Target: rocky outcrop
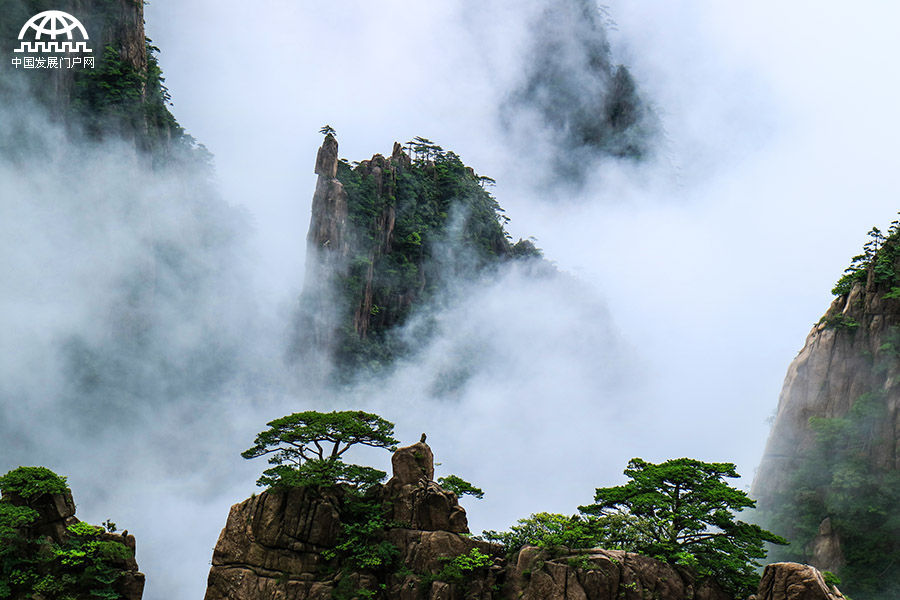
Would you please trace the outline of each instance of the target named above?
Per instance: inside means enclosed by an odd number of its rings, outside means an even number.
[[[795,563],[775,563],[766,566],[762,576],[757,595],[755,600],[841,600],[845,598],[836,586],[827,585],[822,574],[812,566]]]
[[[758,501],[760,523],[791,541],[791,548],[773,553],[779,558],[804,561],[820,569],[842,573],[845,566],[854,575],[844,581],[848,592],[855,596],[865,589],[867,595],[881,590],[891,598],[900,587],[900,569],[896,566],[900,552],[900,529],[886,516],[896,509],[900,494],[896,483],[900,469],[900,298],[895,297],[900,281],[900,237],[893,235],[847,285],[847,291],[837,297],[806,339],[805,345],[788,368],[774,423],[751,492]],[[874,556],[881,556],[882,566],[869,558]]]
[[[37,512],[38,518],[27,527],[28,538],[48,537],[59,543],[67,539],[66,527],[79,522],[75,516],[76,508],[72,494],[70,490],[57,494],[43,494],[29,501],[16,493],[5,490],[2,495],[2,500],[16,506],[26,506]]]
[[[381,505],[391,527],[384,530],[381,537],[395,548],[401,568],[368,572],[343,568],[340,553],[334,550],[341,541],[348,517],[348,494],[340,487],[327,489],[297,488],[267,491],[232,507],[214,551],[205,600],[254,600],[266,598],[293,600],[331,598],[335,590],[342,587],[372,589],[383,585],[388,598],[418,599],[426,586],[427,598],[461,599],[454,587],[428,581],[429,576],[439,572],[448,560],[476,549],[487,554],[498,553],[496,546],[459,535],[468,532],[464,510],[458,505],[456,495],[433,482],[433,453],[425,443],[418,443],[395,452],[393,478],[384,486],[372,491],[369,499]],[[495,584],[489,577],[481,583],[489,588]]]
[[[290,588],[292,598],[316,597],[317,590],[328,586],[314,581],[315,575],[325,563],[322,553],[335,547],[340,531],[340,518],[338,510],[341,502],[339,489],[319,493],[307,488],[294,488],[284,492],[266,492],[232,507],[226,524],[215,547],[208,583],[207,600],[247,598],[267,598],[279,590]]]
[[[790,473],[814,443],[815,435],[809,424],[810,417],[844,417],[861,396],[873,392],[884,393],[888,402],[887,411],[891,417],[880,424],[880,431],[872,432],[871,440],[863,440],[873,465],[886,470],[897,470],[900,466],[898,447],[900,443],[900,380],[893,355],[897,328],[900,324],[900,300],[883,298],[885,291],[870,280],[868,285],[857,283],[849,293],[836,298],[822,319],[813,327],[804,346],[789,367],[779,399],[778,409],[761,464],[753,484],[753,493],[757,498],[764,499],[789,485]]]
[[[434,474],[433,453],[427,444],[420,442],[410,446],[398,449],[392,457],[393,476],[384,487],[384,498],[389,505],[392,520],[403,524],[410,529],[426,531],[446,531],[458,533],[469,533],[465,510],[459,505],[457,496],[452,492],[446,490],[433,481]]]
[[[833,527],[830,516],[826,518],[820,523],[818,533],[805,549],[812,562],[820,569],[835,572],[841,569],[847,563],[842,547],[840,537]]]
[[[14,492],[4,491],[2,495],[2,501],[17,506],[27,507],[35,511],[39,516],[25,528],[25,539],[33,540],[42,538],[60,546],[65,546],[72,536],[66,528],[81,522],[76,517],[76,507],[71,491],[67,489],[64,493],[46,493],[27,499]],[[136,543],[134,535],[105,532],[95,534],[98,541],[116,542],[124,545],[130,550],[129,557],[108,559],[108,565],[120,571],[120,575],[113,585],[123,600],[141,600],[145,582],[145,575],[140,572],[135,557]]]
[[[501,261],[541,256],[532,243],[512,244],[502,224],[508,220],[485,186],[492,179],[479,177],[472,168],[465,166],[457,155],[420,138],[405,147],[395,141],[390,156],[379,154],[355,164],[339,158],[337,141],[330,131],[318,152],[314,171],[318,175],[307,239],[306,275],[295,327],[293,352],[305,366],[318,354],[326,355],[321,367],[337,378],[351,378],[358,369],[377,370],[408,350],[413,337],[391,336],[391,331],[407,322],[415,308],[462,279],[473,279],[482,270]]]
[[[333,134],[328,133],[318,151],[314,172],[318,175],[307,237],[306,273],[301,308],[297,347],[336,353],[341,327],[350,324],[356,337],[366,339],[372,330],[391,326],[397,322],[397,314],[409,308],[417,292],[405,290],[388,298],[380,297],[375,266],[381,256],[391,253],[396,219],[395,206],[390,200],[394,195],[398,172],[412,164],[397,142],[390,158],[377,154],[357,167],[355,176],[372,182],[371,191],[383,206],[373,215],[368,214],[369,208],[359,207],[363,200],[358,197],[353,208],[339,173],[338,143]],[[344,280],[353,276],[358,292],[351,297],[342,297]],[[351,208],[358,213],[365,212],[371,221],[361,228],[358,217],[354,226],[349,219]],[[343,177],[348,177],[349,167],[344,165]],[[357,257],[356,266],[350,264],[351,257]],[[419,292],[424,281],[415,283]]]
[[[526,547],[519,552],[516,563],[510,570],[510,581],[506,597],[524,600],[562,600],[567,599],[594,600],[643,600],[647,598],[658,600],[682,600],[686,598],[697,600],[734,600],[709,579],[700,581],[688,572],[645,556],[626,552],[595,549],[554,558],[538,548]]]

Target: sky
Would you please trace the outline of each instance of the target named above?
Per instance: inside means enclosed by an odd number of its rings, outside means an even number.
[[[900,45],[892,28],[900,9],[887,2],[744,3],[633,0],[606,3],[614,60],[625,63],[659,116],[663,133],[656,158],[638,165],[571,155],[591,167],[585,186],[547,185],[544,175],[558,157],[539,126],[511,139],[501,125],[500,110],[528,64],[530,25],[545,6],[541,1],[352,2],[157,0],[146,6],[147,32],[157,46],[178,121],[215,154],[220,204],[198,201],[180,181],[147,181],[135,166],[103,171],[104,154],[88,158],[99,183],[75,197],[88,202],[102,189],[111,199],[84,216],[75,203],[57,209],[53,185],[28,187],[23,175],[0,170],[7,191],[43,194],[39,213],[13,201],[5,211],[7,227],[29,243],[0,245],[9,264],[20,269],[0,293],[6,309],[2,393],[21,390],[50,414],[66,391],[52,363],[27,371],[60,335],[121,355],[157,352],[176,363],[192,361],[199,340],[213,340],[242,375],[220,386],[170,385],[151,392],[161,400],[110,421],[104,412],[91,415],[99,430],[65,429],[43,445],[26,429],[19,434],[32,456],[69,477],[83,519],[98,523],[109,517],[137,536],[139,564],[148,575],[147,600],[201,597],[213,546],[231,505],[247,497],[261,468],[238,457],[268,420],[297,410],[365,407],[397,423],[398,438],[411,444],[425,430],[442,474],[456,473],[486,490],[482,501],[464,500],[472,530],[502,529],[535,511],[572,512],[600,486],[616,484],[631,456],[657,461],[682,456],[736,463],[743,478],[736,485],[749,490],[788,365],[831,300],[829,291],[873,225],[886,226],[896,214],[900,86],[894,61]],[[495,195],[509,217],[514,238],[532,236],[562,274],[545,280],[513,267],[494,280],[462,285],[439,317],[436,341],[390,376],[336,396],[291,376],[280,363],[284,331],[301,289],[315,156],[325,122],[337,129],[341,156],[359,161],[419,134],[457,152],[467,164],[497,180]],[[121,276],[142,265],[135,232],[183,249],[203,275],[191,289],[170,291],[145,317],[166,331],[138,350],[91,326],[120,304]],[[463,359],[472,376],[455,398],[436,397],[431,385],[438,374],[457,368]],[[142,187],[137,218],[102,181]],[[29,332],[12,326],[33,319],[40,339],[26,344]],[[60,248],[73,239],[81,263]],[[103,226],[74,231],[74,218]],[[387,454],[364,457],[387,469]],[[194,313],[174,315],[189,302]],[[47,236],[46,218],[59,226]]]

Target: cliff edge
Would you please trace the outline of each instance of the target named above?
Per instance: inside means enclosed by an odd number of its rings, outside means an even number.
[[[900,527],[893,516],[900,501],[900,283],[900,239],[895,225],[886,237],[874,228],[870,242],[835,288],[836,298],[806,339],[806,343],[788,369],[768,443],[752,487],[763,525],[793,542],[786,552],[779,552],[784,558],[802,561],[840,574],[850,594],[873,598],[894,598],[900,591]]]

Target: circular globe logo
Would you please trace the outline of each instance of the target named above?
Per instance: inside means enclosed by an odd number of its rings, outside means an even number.
[[[30,29],[34,31],[34,40],[39,41],[46,35],[51,40],[55,41],[57,37],[65,35],[65,39],[73,40],[73,31],[79,30],[82,40],[89,40],[88,35],[85,29],[78,19],[65,12],[56,10],[48,10],[40,13],[31,18],[22,28],[19,35],[19,40],[23,40]]]

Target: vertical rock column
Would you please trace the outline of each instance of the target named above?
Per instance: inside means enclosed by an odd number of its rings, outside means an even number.
[[[302,309],[297,326],[296,349],[302,355],[317,350],[326,350],[322,355],[327,356],[333,351],[335,331],[339,324],[342,312],[339,295],[334,283],[345,272],[349,246],[347,231],[348,203],[343,184],[336,178],[338,166],[338,144],[333,135],[329,134],[318,151],[315,168],[318,177],[312,204],[311,218],[307,238],[306,272],[304,280]]]

